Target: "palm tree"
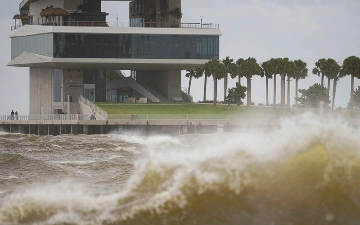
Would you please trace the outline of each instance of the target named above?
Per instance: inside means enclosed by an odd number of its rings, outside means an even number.
[[[268,88],[268,81],[269,77],[271,80],[273,73],[274,75],[274,60],[272,59],[265,62],[263,62],[261,66],[262,66],[264,73],[264,74],[266,78],[266,104],[268,107],[269,103]],[[276,88],[276,85],[275,86]]]
[[[296,82],[295,91],[295,105],[297,105],[298,93],[298,83],[299,79],[304,79],[306,78],[308,73],[307,64],[300,59],[294,61],[295,65],[295,72],[293,77],[294,77]]]
[[[224,64],[226,71],[226,75],[224,77],[224,103],[226,100],[228,85],[228,74],[232,72],[231,71],[232,64],[234,60],[229,58],[229,56],[227,56],[226,59],[222,60],[223,65]]]
[[[223,63],[218,59],[214,59],[216,58],[213,59],[206,63],[204,67],[208,70],[213,77],[214,81],[214,95],[213,106],[216,106],[217,98],[217,81],[218,79],[222,79],[226,74],[226,69]]]
[[[239,67],[239,71],[242,76],[246,77],[247,81],[247,106],[250,106],[251,102],[251,80],[253,75],[258,75],[262,76],[264,75],[263,70],[257,62],[255,58],[249,57],[249,58],[245,60],[241,63]]]
[[[241,77],[242,75],[240,73],[239,68],[241,64],[245,61],[243,58],[241,58],[237,60],[236,63],[232,63],[232,64],[230,68],[230,75],[233,79],[237,77],[238,77],[238,82],[241,86]]]
[[[195,70],[193,69],[189,69],[191,70],[185,70],[188,72],[184,75],[189,78],[188,93],[189,95],[190,93],[190,91],[192,79],[195,75]]]
[[[332,103],[332,110],[334,110],[335,103],[335,99],[337,84],[338,79],[339,81],[340,76],[338,76],[334,78],[333,81],[333,88]]]
[[[277,58],[276,61],[276,65],[275,74],[280,74],[281,78],[281,106],[284,107],[285,105],[285,87],[286,73],[287,75],[290,71],[291,73],[291,64],[288,58]]]
[[[290,86],[291,78],[295,78],[296,69],[296,65],[293,61],[289,61],[289,70],[286,75],[287,77],[287,104],[286,104],[289,109],[290,107]]]
[[[204,89],[203,102],[207,101],[206,100],[207,84],[207,78],[211,76],[210,69],[209,67],[208,69],[209,65],[210,64],[205,64],[203,68],[204,74],[205,75],[204,78]]]
[[[313,68],[312,73],[319,76],[321,75],[321,85],[325,84],[324,83],[324,79],[325,75],[324,71],[326,66],[326,59],[322,58],[324,59],[319,59],[315,64],[315,66],[317,67]]]
[[[326,62],[325,75],[328,79],[328,92],[330,95],[330,85],[331,79],[334,79],[333,91],[332,104],[332,110],[334,107],[334,103],[335,99],[336,89],[335,85],[337,84],[337,80],[339,79],[339,75],[341,68],[340,66],[334,59],[328,58]]]
[[[344,60],[342,68],[340,72],[340,76],[351,75],[351,79],[350,96],[350,106],[352,106],[353,97],[354,91],[354,79],[355,77],[360,78],[360,58],[355,56],[350,56]]]

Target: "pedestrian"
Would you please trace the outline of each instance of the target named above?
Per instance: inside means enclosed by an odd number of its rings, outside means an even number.
[[[18,112],[16,110],[15,113],[14,112],[16,120],[18,120]]]
[[[78,109],[77,117],[78,115],[78,120],[80,120],[80,111]]]
[[[11,120],[14,120],[14,111],[12,109],[11,114]]]

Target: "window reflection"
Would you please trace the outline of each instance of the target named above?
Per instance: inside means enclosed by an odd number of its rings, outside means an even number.
[[[210,59],[219,57],[219,36],[191,35],[161,35],[139,34],[94,34],[54,33],[54,57],[59,58],[123,58],[166,59]]]

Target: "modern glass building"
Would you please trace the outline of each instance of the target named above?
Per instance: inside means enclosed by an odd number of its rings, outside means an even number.
[[[20,4],[20,14],[13,17],[21,22],[13,28],[10,36],[11,40],[11,61],[8,66],[30,67],[30,114],[46,114],[59,113],[66,110],[64,102],[71,100],[71,113],[75,113],[80,109],[76,99],[81,95],[93,102],[116,101],[133,101],[142,98],[155,102],[188,100],[181,89],[181,70],[201,67],[209,60],[213,58],[219,58],[219,39],[221,33],[217,26],[212,24],[181,24],[181,0],[139,0],[129,1],[129,27],[110,26],[106,20],[107,13],[101,11],[101,0],[23,0]],[[121,70],[131,70],[131,77],[126,77]]]

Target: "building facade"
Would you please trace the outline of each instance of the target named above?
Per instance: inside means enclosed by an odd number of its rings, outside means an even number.
[[[191,69],[201,67],[209,60],[213,58],[219,58],[219,38],[221,33],[216,25],[208,24],[181,24],[181,0],[139,0],[129,1],[129,26],[113,26],[106,21],[107,12],[101,12],[101,0],[23,0],[20,5],[20,14],[13,16],[17,22],[10,35],[11,41],[11,60],[9,66],[30,67],[30,114],[76,113],[79,109],[77,99],[81,94],[90,101],[97,102],[114,101],[119,102],[146,98],[152,102],[184,100],[185,96],[181,89],[181,70]],[[131,77],[126,77],[121,70],[131,70]]]

